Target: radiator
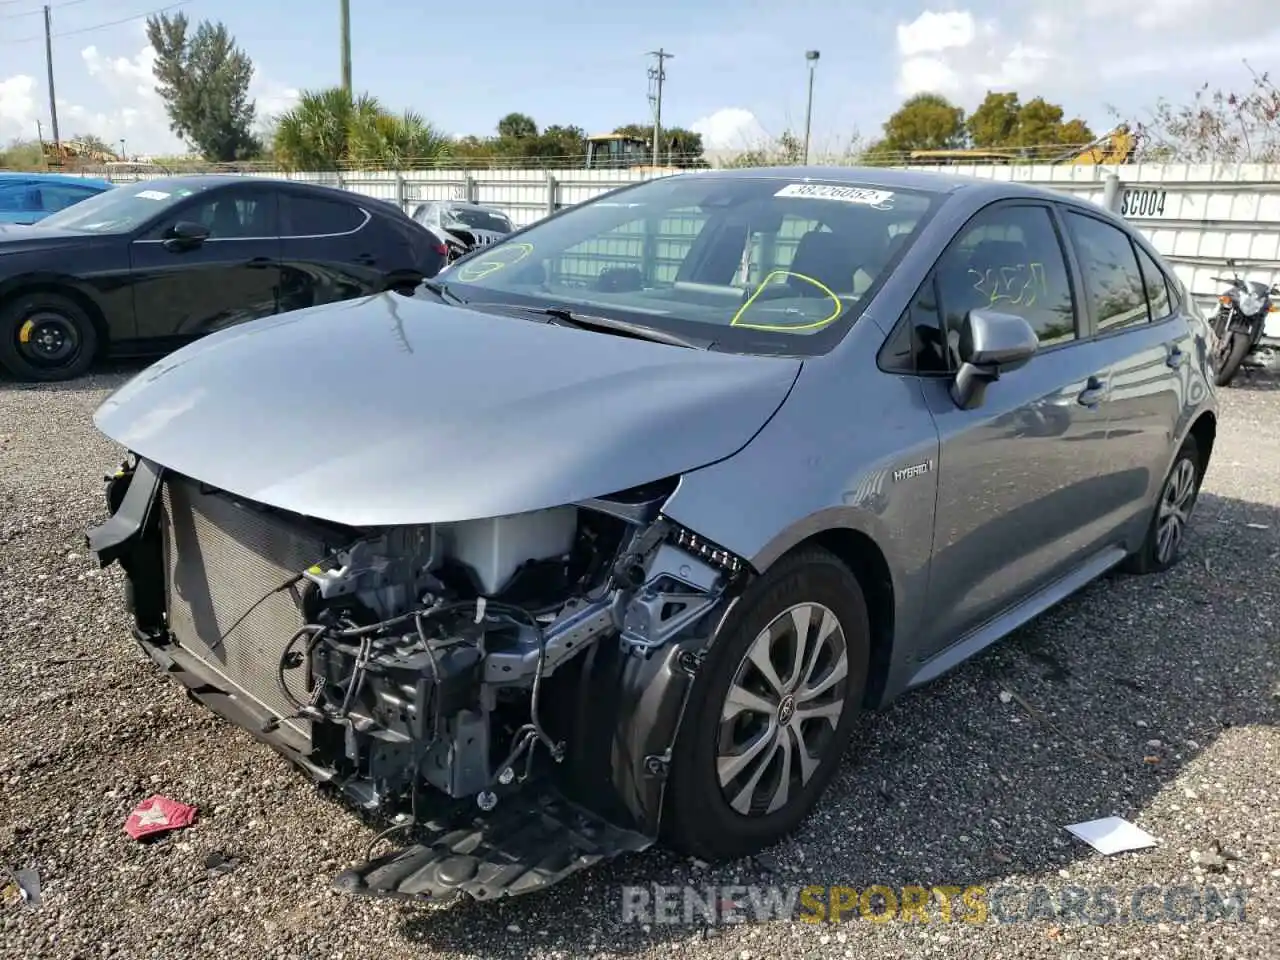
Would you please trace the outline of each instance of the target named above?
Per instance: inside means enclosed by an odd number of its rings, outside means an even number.
[[[165,558],[169,629],[174,641],[223,678],[238,695],[247,697],[283,718],[296,712],[279,688],[278,666],[286,644],[304,623],[292,590],[269,593],[325,556],[325,544],[316,534],[270,513],[242,504],[223,494],[202,491],[200,483],[169,473],[163,483],[161,522]],[[308,694],[305,668],[285,670],[286,685],[295,698],[304,702]],[[310,743],[310,722],[290,718],[285,723]],[[293,649],[305,650],[305,637]]]

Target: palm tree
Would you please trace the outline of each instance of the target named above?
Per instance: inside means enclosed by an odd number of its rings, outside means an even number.
[[[387,112],[374,96],[363,94],[353,99],[341,87],[303,93],[297,105],[279,118],[275,131],[274,152],[282,168],[292,171],[334,171],[345,165],[400,168],[435,165],[448,155],[451,140],[415,112],[408,111],[398,116]]]

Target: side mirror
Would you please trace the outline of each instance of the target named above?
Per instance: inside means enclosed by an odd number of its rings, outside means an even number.
[[[951,398],[961,409],[971,409],[981,405],[987,384],[998,379],[1003,372],[1015,370],[1025,365],[1036,353],[1039,343],[1036,333],[1025,319],[1019,316],[987,310],[973,310],[964,318],[958,349],[961,365],[951,386]]]
[[[172,251],[178,251],[191,249],[200,245],[209,237],[211,232],[208,227],[200,223],[191,221],[179,221],[167,230],[163,246]]]

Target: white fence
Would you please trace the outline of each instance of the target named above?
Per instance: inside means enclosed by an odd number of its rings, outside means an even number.
[[[1209,306],[1222,286],[1209,279],[1226,271],[1229,258],[1247,278],[1280,283],[1280,165],[1242,164],[1139,164],[1110,167],[1089,165],[959,166],[944,168],[949,174],[1036,184],[1112,207],[1148,236],[1203,306]],[[645,174],[626,170],[441,170],[422,171],[272,174],[265,175],[331,184],[400,204],[408,210],[427,200],[466,198],[502,209],[520,226],[567,206],[577,204],[624,183],[645,179]]]

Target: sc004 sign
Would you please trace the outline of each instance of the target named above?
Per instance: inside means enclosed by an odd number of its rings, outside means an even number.
[[[1123,217],[1158,217],[1164,215],[1166,207],[1167,191],[1158,189],[1127,189],[1122,192],[1120,213]]]

